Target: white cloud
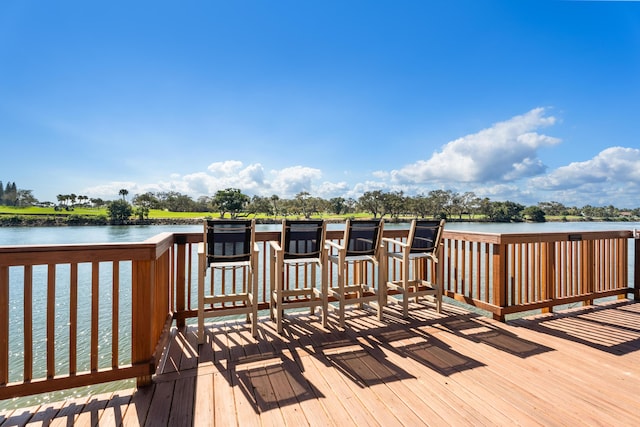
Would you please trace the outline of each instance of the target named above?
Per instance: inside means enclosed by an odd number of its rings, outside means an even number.
[[[279,170],[270,171],[273,178],[270,186],[272,193],[284,198],[290,198],[301,192],[305,191],[313,194],[314,187],[312,182],[321,178],[322,174],[320,170],[315,168],[300,166],[294,166]]]
[[[611,147],[602,151],[590,160],[579,162],[574,162],[553,171],[545,176],[533,178],[529,182],[530,188],[544,191],[551,196],[547,199],[559,200],[579,206],[587,204],[600,205],[611,205],[632,207],[637,205],[637,201],[640,197],[640,150],[635,148],[617,147]]]
[[[433,181],[446,183],[455,182],[491,182],[508,181],[537,175],[545,171],[545,166],[537,157],[537,150],[542,147],[559,143],[559,139],[535,132],[540,128],[552,125],[557,121],[554,116],[545,116],[545,108],[536,108],[523,115],[517,116],[476,133],[457,139],[446,144],[441,151],[435,153],[427,160],[420,160],[412,164],[391,172],[393,180],[400,183],[423,183]]]
[[[640,183],[640,150],[632,148],[616,147],[611,147],[602,151],[591,160],[580,162],[575,162],[557,169],[545,176],[532,179],[531,183],[539,188],[547,190],[558,190],[575,188],[590,184],[607,182],[612,183]]]
[[[238,172],[242,168],[243,164],[241,161],[231,160],[221,162],[215,162],[209,165],[207,169],[214,177],[225,178]]]

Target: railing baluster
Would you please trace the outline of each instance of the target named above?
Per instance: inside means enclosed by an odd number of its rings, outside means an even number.
[[[99,341],[98,337],[99,309],[99,262],[92,262],[92,275],[91,308],[91,323],[90,352],[90,371],[98,371],[98,345]]]
[[[24,311],[23,315],[24,321],[24,381],[30,381],[33,376],[33,267],[27,264],[24,268]]]
[[[48,264],[47,295],[47,324],[46,328],[47,338],[46,350],[47,378],[52,379],[55,375],[55,287],[56,283],[55,282],[56,264]]]
[[[78,263],[72,263],[70,267],[70,299],[69,316],[70,320],[69,325],[69,375],[75,375],[77,371],[77,329],[78,324],[77,320],[78,316]]]
[[[9,344],[8,340],[9,334],[9,272],[8,266],[0,265],[0,385],[8,384],[9,360]]]
[[[116,368],[119,364],[119,302],[120,294],[119,290],[120,280],[120,264],[117,260],[112,263],[112,321],[111,325],[112,331],[112,347],[111,351],[112,355],[111,362],[111,367]]]

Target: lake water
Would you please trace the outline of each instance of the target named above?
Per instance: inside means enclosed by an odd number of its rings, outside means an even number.
[[[84,243],[137,242],[142,241],[163,232],[202,232],[202,225],[160,225],[158,226],[102,226],[68,227],[0,227],[0,245],[30,245]],[[640,222],[558,222],[536,223],[516,223],[510,224],[500,223],[448,222],[445,229],[480,232],[499,233],[519,233],[528,232],[539,233],[546,232],[616,230],[624,229],[628,230],[640,229]],[[257,225],[258,230],[278,230],[282,228],[280,224]],[[408,224],[404,223],[397,224],[391,223],[386,223],[384,228],[408,228]],[[341,229],[344,225],[331,223],[328,229]]]
[[[202,225],[190,225],[182,226],[170,225],[168,226],[99,226],[77,227],[0,227],[0,246],[23,245],[128,242],[139,242],[164,232],[202,232]],[[627,230],[640,229],[640,222],[566,222],[501,224],[490,223],[448,222],[445,229],[479,232],[498,233],[523,233],[568,232],[611,230]],[[49,401],[55,401],[69,397],[116,390],[134,386],[134,380],[130,380],[35,396],[10,400],[0,401],[0,410],[9,408],[22,407]],[[23,355],[20,342],[14,343],[14,335],[18,342],[21,337],[10,332],[10,350],[10,356],[13,360],[10,364],[10,373],[14,368],[17,375],[21,375],[21,367]],[[34,345],[34,354],[38,352],[38,346],[46,346],[44,330],[35,330],[37,325],[44,323],[44,310],[36,310],[34,312],[34,340],[39,339]],[[89,345],[81,345],[81,340],[89,338],[89,332],[79,331],[78,360],[88,360],[89,356],[86,350],[83,354],[82,349],[88,349]],[[11,328],[21,329],[20,303],[11,309]],[[128,335],[126,319],[131,317],[126,315],[128,307],[122,307],[123,319],[121,338]],[[282,225],[276,224],[258,225],[258,230],[279,230]],[[397,224],[387,223],[384,228],[408,228],[408,224]],[[34,375],[45,368],[34,359]],[[19,289],[10,288],[11,298],[17,293],[21,293],[20,286],[15,287]],[[343,229],[343,224],[330,224],[329,229]],[[63,331],[66,323],[63,318],[59,325]],[[34,271],[34,283],[37,279],[38,272]],[[128,300],[122,295],[123,302]],[[105,350],[110,346],[104,345]],[[13,377],[12,381],[19,380]]]

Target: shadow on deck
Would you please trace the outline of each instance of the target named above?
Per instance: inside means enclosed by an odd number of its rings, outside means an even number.
[[[15,426],[37,421],[49,425],[221,425],[419,425],[640,425],[640,303],[618,301],[604,305],[522,319],[503,324],[447,304],[438,316],[429,304],[414,304],[409,319],[404,320],[391,308],[380,323],[369,310],[349,310],[346,331],[339,331],[334,323],[325,331],[316,317],[303,313],[288,316],[283,335],[278,335],[267,317],[261,321],[258,340],[254,340],[244,322],[209,323],[204,345],[197,347],[194,327],[176,329],[152,386],[12,411],[0,416],[0,427]]]

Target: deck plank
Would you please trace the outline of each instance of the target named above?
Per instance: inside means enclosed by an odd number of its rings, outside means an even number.
[[[101,418],[114,393],[104,393],[91,397],[82,409],[76,416],[72,424],[79,427],[96,426]]]
[[[206,373],[197,376],[195,380],[194,412],[193,417],[195,427],[196,426],[214,426],[214,396],[213,373]]]
[[[168,423],[174,395],[175,381],[169,381],[165,382],[159,382],[155,384],[155,389],[152,401],[151,402],[145,423],[145,426],[151,426],[149,427],[169,425]],[[177,396],[177,401],[180,400],[181,396]]]
[[[156,386],[157,385],[153,384],[149,386],[138,389],[132,394],[130,402],[124,415],[122,423],[123,427],[140,427],[145,425],[155,390]]]
[[[99,420],[99,425],[102,427],[109,427],[113,426],[116,427],[122,425],[125,414],[131,401],[134,389],[130,389],[128,390],[116,391],[110,399]]]
[[[38,411],[23,425],[29,427],[35,427],[48,426],[52,425],[52,421],[58,420],[61,415],[60,409],[64,403],[62,402],[56,402],[56,403],[44,405],[40,407]]]
[[[206,342],[198,347],[194,326],[173,330],[164,364],[149,387],[6,411],[0,415],[0,427],[19,425],[144,425],[261,426],[265,425],[370,426],[388,425],[473,426],[640,425],[640,302],[623,301],[559,313],[534,316],[501,323],[447,304],[439,315],[429,303],[410,303],[410,317],[402,320],[398,306],[386,308],[383,321],[378,321],[372,309],[348,309],[345,330],[338,329],[333,315],[327,329],[322,328],[319,317],[302,313],[286,313],[282,335],[268,318],[261,318],[257,340],[244,320],[207,323]]]
[[[12,410],[7,411],[2,414],[4,418],[0,418],[0,426],[7,427],[21,427],[25,426],[30,419],[37,413],[41,405],[37,404],[29,407],[23,408],[19,408]],[[62,402],[58,403],[61,407]]]

